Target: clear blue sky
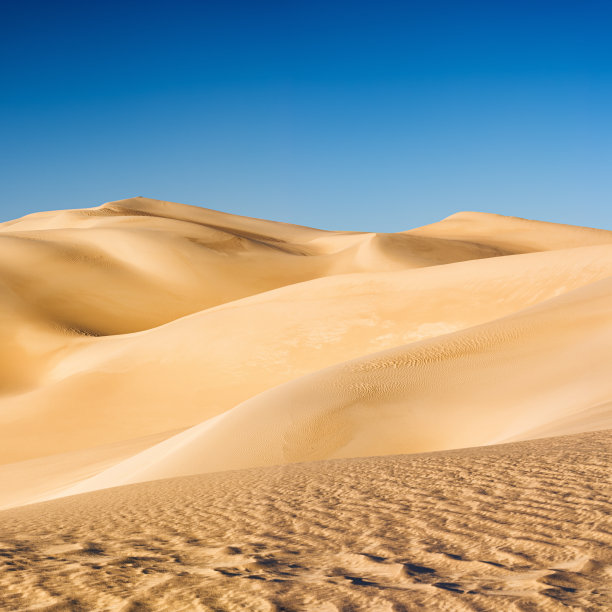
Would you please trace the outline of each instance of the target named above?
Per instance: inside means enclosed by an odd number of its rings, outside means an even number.
[[[608,1],[482,1],[277,1],[71,2],[5,2],[0,27],[1,96],[0,105],[0,220],[40,210],[83,207],[137,195],[200,205],[236,213],[335,229],[397,231],[431,222],[460,210],[478,210],[612,229],[612,4]]]

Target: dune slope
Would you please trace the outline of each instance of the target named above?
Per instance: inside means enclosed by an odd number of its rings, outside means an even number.
[[[339,275],[296,284],[209,309],[141,333],[74,340],[50,357],[35,379],[32,366],[25,368],[34,379],[31,387],[3,399],[0,417],[5,439],[0,452],[0,459],[13,462],[46,454],[65,452],[190,426],[222,413],[263,391],[312,372],[357,357],[477,325],[612,275],[612,244],[551,252],[519,255],[392,272]],[[10,362],[15,363],[15,351],[10,352]]]
[[[612,426],[609,405],[612,399],[609,365],[612,361],[612,279],[606,279],[489,323],[345,362],[268,390],[227,411],[138,454],[67,490],[74,493],[133,482],[212,471],[324,459],[425,451],[488,444],[509,439],[527,439],[537,436],[539,428],[548,427],[548,433],[564,434]]]

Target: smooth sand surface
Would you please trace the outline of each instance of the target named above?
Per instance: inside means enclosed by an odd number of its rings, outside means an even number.
[[[132,456],[172,436],[179,432],[171,431],[122,442],[37,458],[20,462],[0,465],[0,491],[2,491],[2,509],[43,500],[54,494],[61,494],[68,487],[79,483]]]
[[[85,209],[37,213],[0,225],[0,508],[11,509],[0,515],[0,600],[7,609],[398,610],[605,609],[606,536],[598,520],[609,465],[603,453],[612,421],[612,232],[466,211],[427,226],[391,234],[327,231],[143,198],[134,198]]]
[[[549,611],[610,609],[612,566],[608,482],[612,433],[607,431],[473,449],[426,454],[326,461],[162,480],[101,491],[0,512],[0,604],[4,610],[311,610],[394,611],[398,610]]]
[[[565,225],[486,213],[465,211],[457,213],[439,222],[407,231],[409,235],[425,237],[430,239],[459,240],[514,252],[525,252],[561,249],[587,245],[609,244],[610,231],[585,227]]]
[[[531,431],[545,425],[553,428],[552,435],[592,429],[592,411],[610,398],[610,365],[612,361],[612,278],[585,287],[500,320],[346,362],[271,389],[218,416],[174,436],[69,489],[70,494],[133,482],[205,472],[333,458],[406,453],[495,443],[508,438],[528,439],[536,436]],[[612,427],[612,414],[607,410],[603,424],[600,416],[594,427]]]

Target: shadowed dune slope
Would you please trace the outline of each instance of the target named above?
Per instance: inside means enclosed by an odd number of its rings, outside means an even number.
[[[46,366],[31,382],[31,389],[2,398],[0,417],[3,439],[0,460],[14,461],[114,442],[193,425],[221,413],[263,391],[322,368],[371,353],[463,329],[507,315],[570,290],[612,275],[612,244],[559,251],[493,258],[414,270],[341,275],[295,284],[203,311],[145,332],[100,338],[72,338],[61,351],[49,352]],[[28,336],[30,344],[39,338]],[[14,350],[8,360],[14,362]]]
[[[516,611],[609,610],[612,606],[609,578],[612,568],[607,481],[612,437],[608,431],[481,448],[419,455],[337,460],[170,479],[95,492],[0,513],[0,606],[4,610],[56,609],[111,610],[300,610],[341,611],[445,610]]]
[[[286,285],[332,274],[412,268],[499,255],[508,252],[496,247],[403,234],[383,235],[324,231],[281,223],[242,217],[196,207],[142,198],[133,198],[90,209],[38,213],[0,225],[0,279],[44,321],[67,333],[93,335],[121,334],[150,328],[199,310]]]
[[[304,257],[298,241],[326,233],[294,227],[294,243],[275,237],[273,230],[282,225],[262,221],[262,231],[270,227],[269,236],[254,232],[260,227],[253,221],[254,229],[240,218],[190,207],[145,200],[135,209],[138,200],[128,200],[94,209],[38,214],[0,226],[0,273],[5,283],[45,319],[67,332],[94,335],[118,334],[146,329],[202,309],[290,283],[324,275],[329,265],[326,257]],[[226,217],[234,221],[234,225],[217,225]]]
[[[314,373],[272,389],[132,457],[68,490],[74,493],[133,482],[204,472],[334,458],[416,452],[489,444],[507,439],[527,439],[538,434],[539,427],[558,435],[612,426],[610,410],[601,411],[612,401],[612,380],[609,375],[612,356],[612,277],[489,323],[352,360]]]

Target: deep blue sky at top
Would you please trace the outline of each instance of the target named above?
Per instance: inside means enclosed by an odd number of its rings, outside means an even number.
[[[523,0],[451,1],[265,1],[31,2],[5,1],[0,19],[0,221],[39,210],[85,207],[136,195],[183,202],[238,213],[334,229],[397,231],[431,222],[460,210],[480,210],[612,229],[612,2]]]

